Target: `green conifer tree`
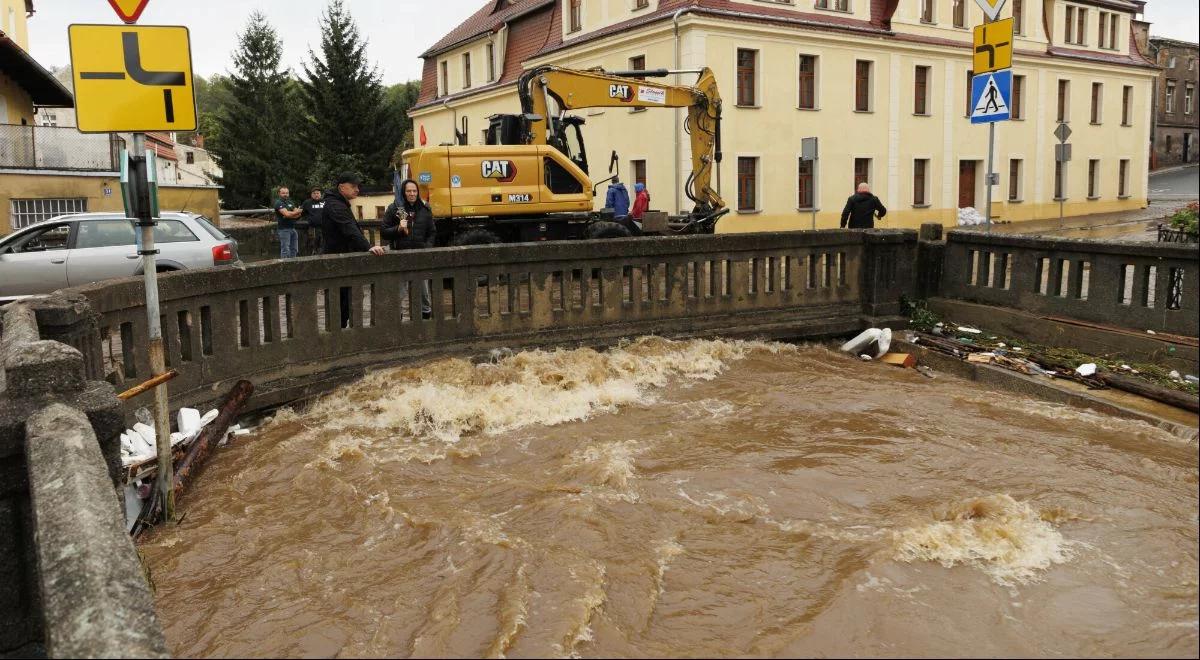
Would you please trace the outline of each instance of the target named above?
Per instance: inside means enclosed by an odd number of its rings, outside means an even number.
[[[310,62],[304,66],[304,77],[301,82],[306,120],[306,145],[313,158],[312,178],[326,180],[343,171],[359,172],[368,183],[383,184],[390,182],[390,159],[401,135],[403,115],[397,116],[388,99],[377,68],[367,61],[365,42],[341,0],[331,0],[322,18],[322,36],[320,52],[309,51]]]
[[[299,130],[300,106],[294,82],[281,66],[282,45],[274,28],[260,11],[250,14],[245,30],[239,36],[239,47],[233,54],[234,69],[228,77],[228,94],[213,114],[214,132],[208,145],[222,168],[223,206],[228,209],[255,208],[269,205],[275,188],[280,185],[295,187],[305,180],[307,161],[301,149]]]

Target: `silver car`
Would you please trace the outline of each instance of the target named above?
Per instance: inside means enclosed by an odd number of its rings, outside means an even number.
[[[120,213],[88,213],[61,216],[21,229],[0,239],[0,302],[109,279],[142,274],[142,261],[137,252],[135,226]],[[203,216],[187,213],[163,213],[155,229],[158,268],[160,272],[240,264],[236,242]]]

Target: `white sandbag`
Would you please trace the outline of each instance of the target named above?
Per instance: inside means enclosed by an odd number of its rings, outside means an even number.
[[[216,419],[219,413],[216,409],[212,409],[203,415],[200,419],[199,424],[199,428],[206,426]]]
[[[184,436],[188,436],[200,428],[201,414],[197,409],[184,407],[180,409],[177,416],[178,430]]]
[[[134,425],[133,429],[143,440],[146,444],[147,448],[151,455],[157,455],[157,446],[156,433],[154,428],[140,422]]]
[[[1082,376],[1086,377],[1094,375],[1097,370],[1097,365],[1094,363],[1085,363],[1076,368],[1076,373]]]
[[[879,339],[882,330],[875,328],[869,328],[845,343],[841,346],[840,350],[846,352],[855,353],[859,353],[868,346]]]
[[[880,331],[880,335],[876,341],[877,345],[876,356],[875,354],[876,359],[882,358],[889,350],[892,339],[892,330],[889,328],[884,328]]]

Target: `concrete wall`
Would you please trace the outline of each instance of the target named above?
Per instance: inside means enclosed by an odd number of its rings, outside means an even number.
[[[28,171],[19,172],[0,170],[0,236],[13,230],[11,219],[11,199],[87,198],[87,211],[123,211],[119,175],[115,173],[71,173],[67,172],[47,173]],[[213,218],[219,217],[219,187],[191,187],[159,186],[160,209],[164,211],[191,211]]]
[[[66,657],[165,657],[165,645],[139,559],[126,532],[114,488],[119,466],[119,434],[124,426],[121,405],[110,384],[86,378],[97,371],[80,350],[63,342],[42,338],[51,334],[78,344],[80,337],[96,338],[95,318],[81,299],[62,298],[28,303],[15,303],[4,308],[0,358],[0,540],[0,655]]]

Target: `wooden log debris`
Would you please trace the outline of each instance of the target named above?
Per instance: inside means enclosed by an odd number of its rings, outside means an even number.
[[[1200,398],[1186,392],[1166,388],[1138,378],[1121,374],[1105,372],[1098,372],[1097,378],[1113,389],[1119,389],[1186,410],[1193,412],[1200,412]]]
[[[242,408],[253,392],[253,385],[248,381],[240,379],[226,396],[219,407],[216,419],[202,429],[199,435],[189,448],[187,453],[175,471],[174,488],[177,496],[181,493],[186,483],[194,478],[211,452],[212,446],[224,438],[230,426],[236,419]]]
[[[153,389],[159,385],[172,379],[178,375],[176,370],[172,369],[156,376],[117,395],[120,400],[127,400],[148,391]]]

